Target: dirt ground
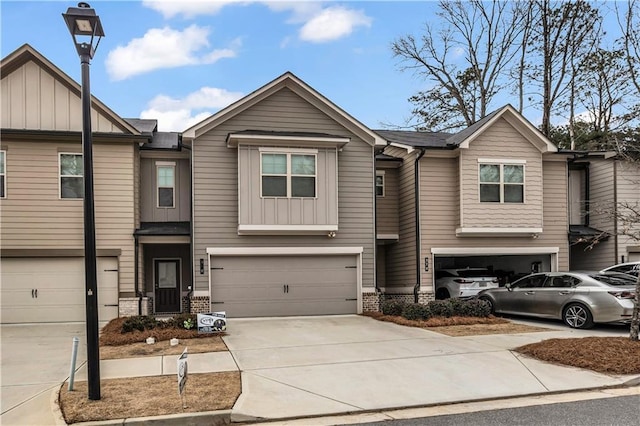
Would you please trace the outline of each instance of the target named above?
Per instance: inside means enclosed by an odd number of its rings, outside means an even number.
[[[184,412],[198,412],[231,409],[241,392],[240,372],[227,372],[223,373],[189,374],[186,390],[186,400],[187,408],[183,409],[175,375],[101,380],[101,401],[87,400],[87,382],[76,382],[75,390],[69,393],[66,382],[60,390],[60,405],[67,423],[162,415]],[[633,342],[625,337],[589,337],[573,339],[551,339],[513,349],[515,351],[543,361],[589,369],[606,374],[640,374],[640,342]],[[463,336],[487,334],[505,334],[539,332],[549,329],[513,323],[506,319],[491,316],[487,318],[433,318],[427,321],[410,321],[401,317],[387,316],[380,313],[365,314],[377,320],[391,322],[406,326],[418,327],[452,336]],[[228,350],[220,336],[203,337],[185,334],[178,345],[171,347],[168,340],[158,340],[153,346],[140,341],[116,346],[100,345],[100,359],[112,359],[144,356],[179,355],[187,346],[190,353]],[[121,341],[121,337],[110,333],[118,333],[115,327],[104,327],[100,341]],[[168,339],[171,333],[165,333],[159,339]],[[142,334],[135,339],[147,338]]]

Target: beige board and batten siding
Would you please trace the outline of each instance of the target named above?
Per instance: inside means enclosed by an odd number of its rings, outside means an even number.
[[[76,131],[82,128],[82,112],[80,95],[72,90],[60,80],[32,61],[28,61],[8,75],[3,75],[0,85],[2,114],[1,125],[2,129],[17,129],[71,131]],[[108,133],[123,133],[105,113],[99,112],[92,104],[91,115],[93,132]]]
[[[363,247],[362,266],[362,287],[373,287],[374,254],[374,223],[373,190],[374,178],[373,147],[368,144],[287,88],[284,88],[202,135],[197,137],[193,144],[194,220],[194,270],[199,271],[199,259],[207,259],[206,248],[211,247],[310,247]],[[338,194],[339,228],[334,239],[324,235],[298,236],[238,236],[238,148],[228,148],[226,142],[227,134],[247,130],[316,132],[347,137],[351,140],[338,155]],[[195,291],[208,291],[208,274],[196,273]]]
[[[543,219],[542,156],[539,150],[532,144],[525,140],[519,132],[502,117],[473,141],[468,149],[461,149],[459,166],[461,183],[461,197],[460,224],[461,228],[541,228]],[[505,208],[505,204],[480,202],[479,195],[479,167],[480,161],[486,161],[497,160],[495,164],[503,163],[508,165],[510,161],[524,162],[525,186],[524,203],[508,203],[509,208]]]
[[[433,260],[431,253],[432,248],[449,248],[470,249],[487,248],[488,256],[493,248],[519,248],[536,249],[558,248],[557,261],[559,270],[568,270],[568,264],[566,162],[562,161],[545,161],[541,170],[544,174],[543,197],[544,226],[543,231],[536,239],[529,237],[506,237],[502,236],[468,237],[456,237],[456,230],[458,226],[460,203],[459,204],[460,192],[458,184],[459,158],[436,158],[424,157],[420,162],[420,180],[421,246],[421,258],[428,257]],[[421,288],[425,290],[433,289],[433,273],[421,273]],[[505,205],[506,210],[511,206]]]
[[[616,169],[617,183],[616,187],[618,206],[622,214],[630,214],[630,208],[637,209],[640,207],[640,163],[636,162],[635,163],[622,160],[616,160]],[[629,236],[621,235],[618,238],[618,257],[617,262],[621,262],[624,255],[624,262],[635,260],[639,260],[640,252],[640,241],[634,239]],[[627,232],[636,235],[640,235],[640,223],[636,223],[630,224],[618,223],[618,229],[621,233],[625,226],[629,228]]]
[[[419,151],[408,153],[406,149],[389,146],[384,153],[404,160],[402,165],[398,170],[398,228],[399,242],[386,247],[386,276],[385,291],[391,293],[395,288],[397,292],[405,292],[416,284],[416,230],[415,185],[414,175],[415,161]]]
[[[190,165],[188,159],[175,158],[148,158],[142,157],[140,166],[141,174],[141,183],[142,187],[141,191],[140,208],[142,222],[185,222],[190,221],[191,185],[190,176]],[[164,207],[158,207],[157,172],[157,162],[165,164],[175,164],[174,207],[170,208]]]
[[[378,173],[383,173],[384,179],[384,196],[376,196],[376,210],[377,214],[376,219],[377,235],[395,235],[399,234],[399,169],[395,168],[383,169],[378,169]]]
[[[83,235],[83,199],[61,199],[59,195],[59,153],[82,153],[80,143],[29,142],[11,140],[5,137],[1,146],[6,149],[7,197],[0,201],[2,212],[2,231],[0,235],[0,244],[3,250],[80,249],[84,248]],[[128,143],[97,143],[93,145],[94,161],[94,197],[97,250],[120,250],[119,269],[120,290],[133,292],[134,246],[133,237],[134,223],[134,189],[133,178],[134,144]]]
[[[336,181],[338,176],[338,153],[336,148],[321,148],[303,149],[300,153],[313,153],[316,157],[316,196],[312,198],[261,197],[261,180],[260,169],[261,154],[260,147],[254,146],[238,145],[239,171],[238,175],[239,193],[239,224],[247,225],[338,225],[338,213],[337,198],[335,194]],[[278,149],[272,152],[286,152],[287,148]]]
[[[607,232],[612,236],[609,239],[601,241],[591,251],[594,253],[585,253],[588,258],[588,260],[584,266],[588,266],[588,269],[601,269],[612,265],[616,263],[616,231],[615,220],[611,214],[615,207],[615,177],[614,162],[610,159],[601,159],[595,158],[590,161],[589,170],[590,189],[589,216],[589,226],[599,230]]]

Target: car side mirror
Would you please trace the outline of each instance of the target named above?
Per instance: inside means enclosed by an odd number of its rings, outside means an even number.
[[[507,283],[506,285],[505,283],[505,287],[508,291],[512,291],[511,283]]]

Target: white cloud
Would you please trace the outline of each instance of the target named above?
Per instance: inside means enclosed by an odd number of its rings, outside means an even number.
[[[236,0],[191,0],[187,1],[169,0],[144,0],[143,5],[159,12],[167,19],[171,18],[178,15],[183,15],[184,18],[193,18],[200,15],[216,15],[221,9],[230,4],[248,4],[252,1]]]
[[[174,98],[164,95],[159,95],[152,99],[148,104],[148,108],[140,113],[140,118],[158,119],[158,129],[161,131],[182,131],[210,116],[214,112],[229,105],[242,97],[242,93],[228,91],[224,89],[209,87],[203,87],[197,91],[189,94],[185,98],[179,99]]]
[[[192,25],[183,31],[175,30],[168,27],[151,29],[147,31],[143,37],[131,40],[126,46],[119,46],[108,53],[106,60],[106,66],[109,76],[114,80],[121,80],[157,69],[178,67],[188,65],[213,63],[222,58],[236,57],[236,50],[241,43],[239,39],[234,40],[229,48],[215,50],[199,54],[197,52],[209,46],[208,38],[210,30],[206,27],[200,27],[196,25]]]
[[[167,19],[181,15],[187,19],[196,17],[200,15],[213,15],[219,13],[225,6],[234,5],[240,5],[245,6],[253,4],[263,4],[274,12],[286,12],[291,14],[286,22],[291,24],[302,25],[299,34],[300,40],[316,43],[322,43],[336,40],[349,35],[359,26],[371,27],[372,19],[363,12],[342,6],[323,6],[326,2],[310,0],[192,0],[179,2],[175,0],[143,0],[144,5],[159,12]],[[286,39],[284,44],[289,43]]]
[[[372,19],[364,14],[363,12],[345,8],[340,6],[326,8],[308,21],[300,30],[299,36],[302,40],[314,43],[322,43],[335,40],[351,34],[355,28],[361,26],[370,27]]]

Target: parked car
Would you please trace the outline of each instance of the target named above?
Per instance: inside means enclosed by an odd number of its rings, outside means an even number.
[[[640,274],[640,260],[635,262],[630,262],[618,264],[604,269],[600,272],[617,272],[624,273],[632,275],[636,277]]]
[[[499,280],[494,273],[485,268],[458,268],[456,269],[442,269],[436,271],[436,281],[435,285],[436,295],[436,299],[445,299],[453,297],[458,297],[462,298],[475,296],[482,290],[488,288],[497,288],[499,285]]]
[[[489,303],[492,313],[501,313],[560,319],[570,327],[584,329],[592,327],[594,323],[625,323],[630,322],[633,310],[633,302],[635,286],[635,278],[627,274],[610,272],[547,272],[529,275],[501,288],[484,290],[478,294],[478,298]]]

